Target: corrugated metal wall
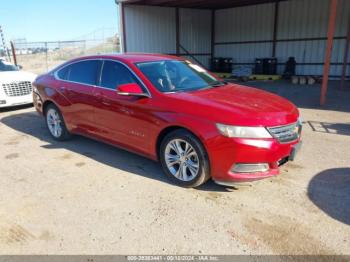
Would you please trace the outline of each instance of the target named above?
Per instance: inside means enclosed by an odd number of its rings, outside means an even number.
[[[278,39],[312,38],[326,37],[328,28],[329,4],[329,0],[311,0],[305,1],[295,0],[293,1],[280,3],[280,15],[278,23]],[[295,56],[297,63],[319,63],[323,61],[325,53],[326,43],[325,39],[318,41],[302,41],[284,42],[278,43],[277,48],[276,55],[280,62],[286,61],[291,56]],[[323,67],[322,65],[299,65],[297,68],[297,74],[312,74],[321,75]],[[279,66],[279,71],[283,71],[283,66]]]
[[[192,53],[209,53],[211,46],[211,29],[210,31],[211,23],[211,11],[209,10],[184,9],[180,9],[180,42],[183,47]]]
[[[264,5],[251,6],[236,8],[221,10],[216,11],[215,35],[216,43],[218,43],[215,48],[215,56],[232,57],[235,63],[250,63],[258,57],[270,56],[272,48],[272,43],[247,43],[245,42],[253,41],[270,40],[273,38],[274,8],[274,4],[262,4]],[[236,44],[225,44],[234,42]]]
[[[285,63],[289,56],[294,56],[299,64],[297,68],[297,73],[307,75],[322,75],[323,66],[326,44],[330,0],[291,0],[280,2],[277,36],[276,55],[280,63]],[[215,56],[232,57],[235,63],[253,66],[255,58],[268,57],[272,56],[273,43],[275,3],[219,10],[216,11],[215,32]],[[125,6],[126,43],[128,52],[150,52],[176,54],[176,12],[174,8],[138,6]],[[183,48],[179,51],[186,56],[185,50],[192,54],[202,64],[208,66],[211,53],[211,10],[179,9],[180,27],[180,43]],[[340,75],[341,71],[345,46],[345,38],[347,31],[347,25],[350,13],[350,0],[339,0],[336,28],[336,37],[343,37],[334,41],[334,45],[332,58],[331,75]],[[278,72],[282,73],[285,65],[279,65]],[[350,76],[350,65],[347,73]]]
[[[280,3],[280,12],[278,32],[278,39],[309,38],[326,38],[327,36],[330,0],[295,0]],[[282,42],[278,43],[276,55],[281,62],[286,61],[289,56],[295,56],[298,63],[315,63],[312,65],[301,65],[297,67],[297,74],[307,74],[322,75],[323,71],[323,66],[318,64],[324,62],[326,46],[326,40],[316,40],[314,41],[304,41]],[[345,37],[347,32],[347,26],[350,9],[350,1],[346,0],[339,0],[335,37]],[[342,66],[345,44],[345,39],[335,39],[334,44],[331,62],[339,65],[332,64],[330,75],[340,75]],[[279,71],[283,70],[282,66]]]
[[[338,36],[347,36],[348,24],[350,17],[350,1],[348,0],[339,0],[339,5],[337,19],[337,25],[335,35]],[[335,40],[333,49],[332,58],[332,62],[341,64],[343,63],[345,47],[346,45],[346,40]],[[336,75],[341,75],[342,69],[342,65],[331,66],[331,74]],[[347,75],[350,76],[350,66],[348,66]],[[350,61],[349,59],[348,57],[348,61]]]
[[[279,16],[278,23],[277,40],[298,39],[300,41],[278,41],[276,47],[276,56],[280,63],[284,63],[290,56],[294,56],[298,63],[303,64],[297,66],[297,73],[308,75],[322,75],[323,66],[326,44],[326,40],[305,40],[305,38],[326,38],[328,27],[329,8],[330,0],[292,0],[279,3]],[[262,5],[236,8],[217,11],[216,28],[216,37],[215,56],[233,57],[235,63],[243,63],[249,64],[253,63],[255,58],[268,57],[272,56],[273,25],[275,8],[275,4],[264,4]],[[347,25],[350,13],[350,0],[340,0],[339,2],[336,26],[336,37],[346,37]],[[331,75],[340,75],[343,59],[345,44],[345,39],[338,39],[334,41],[334,45],[332,58]],[[280,65],[278,68],[279,73],[283,72],[284,66]],[[248,41],[260,41],[260,43],[245,43]]]
[[[126,42],[127,51],[132,52],[166,53],[176,53],[176,42],[175,13],[174,8],[137,6],[125,6],[125,20]]]
[[[225,42],[248,41],[268,40],[272,39],[273,31],[273,24],[274,4],[262,4],[264,5],[249,6],[237,8],[218,10],[216,12],[216,42]]]
[[[128,52],[144,52],[155,53],[176,54],[176,13],[175,8],[153,7],[131,5],[125,7],[126,46]],[[187,9],[179,9],[180,43],[183,48],[179,48],[184,57],[187,52],[192,53],[196,60],[205,66],[209,65],[211,42],[211,11],[207,10]]]
[[[211,48],[211,10],[184,9],[180,9],[180,45],[184,48],[180,48],[181,53],[186,53],[186,51],[192,54],[195,58],[198,61],[205,66],[208,67],[209,63]]]

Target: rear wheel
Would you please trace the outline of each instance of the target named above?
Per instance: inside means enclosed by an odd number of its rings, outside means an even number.
[[[46,109],[46,115],[45,113],[47,127],[51,135],[55,140],[62,141],[67,140],[71,138],[71,135],[67,129],[64,120],[60,111],[54,104],[50,104]]]
[[[182,129],[169,133],[163,140],[160,149],[160,160],[165,173],[172,181],[181,186],[186,187],[196,187],[205,183],[210,177],[210,172],[209,163],[206,151],[201,143],[194,135],[187,131]]]

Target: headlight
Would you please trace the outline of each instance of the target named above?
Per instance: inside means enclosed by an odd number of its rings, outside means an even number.
[[[272,138],[271,134],[263,127],[252,127],[232,126],[220,124],[216,124],[216,125],[218,129],[221,134],[227,137],[246,138]]]

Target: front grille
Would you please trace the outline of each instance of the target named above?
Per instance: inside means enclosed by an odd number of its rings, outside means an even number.
[[[10,97],[16,97],[23,96],[31,94],[32,90],[32,85],[30,81],[23,81],[21,82],[15,82],[7,84],[2,84],[2,86],[6,95]]]
[[[293,124],[284,126],[274,127],[268,128],[268,130],[274,138],[276,138],[279,142],[284,143],[286,143],[294,141],[298,139],[301,131],[301,126],[298,122]]]

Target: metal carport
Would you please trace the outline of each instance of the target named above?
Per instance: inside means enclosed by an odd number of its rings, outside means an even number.
[[[146,52],[165,53],[188,57],[207,67],[210,58],[218,56],[233,57],[235,65],[252,65],[255,57],[277,57],[279,62],[277,71],[282,72],[284,63],[289,56],[295,56],[298,63],[297,74],[322,76],[323,80],[320,103],[325,104],[329,77],[337,79],[342,79],[342,83],[350,77],[348,67],[349,63],[350,15],[350,1],[346,0],[186,0],[116,0],[120,7],[123,52]]]

